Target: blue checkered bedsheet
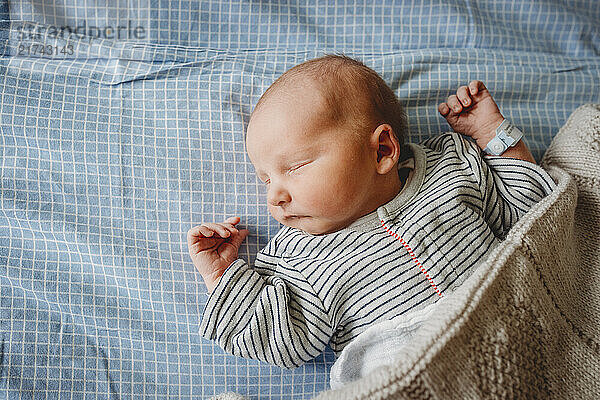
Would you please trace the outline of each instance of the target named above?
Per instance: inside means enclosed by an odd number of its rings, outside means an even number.
[[[0,4],[0,398],[123,399],[170,398],[195,399],[233,390],[253,398],[306,399],[328,388],[328,371],[334,359],[332,351],[293,371],[230,356],[198,336],[198,324],[208,296],[188,256],[185,233],[194,225],[238,214],[251,233],[239,253],[249,261],[280,227],[267,213],[264,190],[244,152],[244,129],[254,103],[276,77],[294,64],[332,51],[359,58],[380,73],[406,105],[413,143],[449,129],[435,106],[470,79],[483,79],[505,114],[526,132],[528,144],[538,160],[570,113],[580,104],[600,101],[600,9],[594,0],[563,2],[558,0],[406,1],[363,2],[348,0],[333,2],[203,1],[63,2],[17,1]]]

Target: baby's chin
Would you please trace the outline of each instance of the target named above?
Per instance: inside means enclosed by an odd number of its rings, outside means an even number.
[[[308,216],[297,216],[299,217],[294,217],[278,219],[277,220],[284,225],[293,228],[298,229],[302,231],[311,235],[317,236],[326,234],[333,233],[344,228],[342,227],[337,227],[330,224],[325,224],[321,223],[315,218]]]
[[[321,234],[321,231],[317,229],[313,226],[314,224],[309,222],[310,217],[306,216],[282,217],[277,217],[273,216],[276,220],[282,224],[282,225],[301,230],[304,232],[309,233],[315,235]]]

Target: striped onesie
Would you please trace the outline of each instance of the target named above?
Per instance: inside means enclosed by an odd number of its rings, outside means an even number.
[[[315,236],[285,225],[257,255],[253,267],[240,258],[228,267],[208,299],[200,329],[203,338],[214,340],[226,351],[238,356],[261,360],[287,368],[296,367],[320,354],[328,344],[338,355],[346,345],[371,325],[423,307],[450,293],[470,275],[478,264],[504,237],[513,224],[534,204],[550,193],[556,185],[550,176],[539,166],[526,161],[498,156],[484,156],[476,145],[458,133],[447,133],[429,139],[420,144],[407,144],[413,157],[399,166],[399,174],[406,166],[411,170],[401,190],[392,200],[337,232]]]

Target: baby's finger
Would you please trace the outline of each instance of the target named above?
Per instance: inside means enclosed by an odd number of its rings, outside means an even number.
[[[221,224],[217,223],[207,223],[203,224],[203,226],[208,228],[218,234],[222,237],[228,237],[230,236],[230,232],[226,227]]]
[[[212,236],[214,232],[210,229],[203,225],[199,225],[194,227],[189,230],[187,235],[188,239],[188,241],[191,245],[192,242],[194,242],[198,240],[195,238],[202,237],[210,237]]]
[[[232,216],[234,217],[230,217],[225,220],[225,223],[229,223],[233,225],[234,225],[240,222],[240,217],[236,216]]]
[[[446,116],[450,111],[450,109],[446,103],[440,103],[438,107],[438,111],[442,116]]]
[[[215,230],[207,226],[205,225],[207,224],[203,224],[200,228],[200,233],[205,237],[212,237],[215,232]]]
[[[474,80],[469,83],[469,88],[471,96],[472,95],[476,95],[481,91],[486,89],[486,88],[483,82],[478,80]]]
[[[237,233],[238,229],[231,223],[223,222],[225,223],[216,223],[215,225],[225,230],[218,231],[225,237],[229,237],[231,233]]]
[[[238,230],[238,228],[234,226],[240,222],[240,218],[238,217],[228,217],[221,225],[226,227],[232,232],[237,232]]]
[[[204,234],[206,233],[202,232],[202,225],[198,225],[193,227],[188,230],[187,235],[188,238],[192,238],[196,236],[200,236],[200,235],[204,236]]]
[[[464,107],[468,107],[471,103],[471,99],[468,92],[467,87],[468,86],[461,86],[457,91],[457,97]]]
[[[187,232],[187,239],[188,245],[190,248],[197,243],[198,243],[199,238],[212,236],[212,232],[204,227],[200,225],[192,228]]]
[[[188,246],[190,246],[194,244],[196,240],[194,239],[197,234],[197,227],[192,227],[194,228],[189,229],[186,236],[187,236],[187,240]]]
[[[208,222],[203,224],[200,227],[200,233],[205,237],[210,237],[214,235],[215,233],[223,238],[223,234],[226,230],[221,227],[217,224],[210,222]],[[226,233],[229,234],[229,232]]]
[[[462,106],[458,99],[456,95],[452,95],[448,97],[447,103],[453,112],[457,114],[461,112],[462,110]]]

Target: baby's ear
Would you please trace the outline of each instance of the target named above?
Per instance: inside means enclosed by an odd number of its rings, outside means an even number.
[[[378,140],[377,161],[377,169],[380,174],[386,174],[395,166],[400,156],[400,146],[391,126],[387,124],[381,124],[376,129],[374,133]]]

